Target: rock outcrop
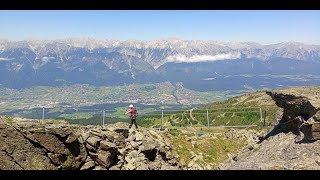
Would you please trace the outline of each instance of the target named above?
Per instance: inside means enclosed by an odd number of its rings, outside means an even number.
[[[36,122],[19,122],[15,121],[9,122],[0,119],[0,169],[7,170],[15,169],[24,170],[44,170],[49,169],[56,170],[60,169],[101,170],[134,170],[181,169],[179,162],[178,156],[172,149],[171,141],[163,133],[145,129],[131,130],[128,129],[128,124],[124,123],[120,123],[109,125],[104,128],[100,127],[91,127],[60,124],[40,124]]]
[[[313,105],[310,102],[306,97],[297,96],[289,94],[284,94],[273,92],[267,92],[276,103],[278,107],[282,108],[282,116],[276,127],[274,129],[266,138],[272,135],[276,134],[280,132],[291,132],[297,135],[296,142],[302,142],[311,141],[320,139],[320,108]]]
[[[249,169],[288,169],[292,170],[299,169],[320,169],[320,125],[320,111],[319,104],[313,99],[311,99],[293,94],[288,94],[273,92],[267,92],[276,103],[277,106],[281,108],[276,114],[276,120],[279,120],[273,130],[263,137],[262,137],[258,143],[254,143],[250,146],[221,164],[218,169],[226,169],[231,170],[236,169],[240,170]]]
[[[296,135],[290,132],[288,133],[280,133],[267,139],[260,144],[256,144],[251,147],[244,150],[240,153],[232,157],[227,161],[220,165],[221,166],[217,169],[226,170],[279,170],[283,169],[292,170],[304,169],[309,170],[320,170],[320,140],[312,143],[295,143],[294,139]]]

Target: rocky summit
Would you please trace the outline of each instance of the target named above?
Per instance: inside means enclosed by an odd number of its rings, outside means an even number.
[[[104,127],[90,126],[80,126],[64,124],[40,123],[33,121],[9,121],[1,119],[0,122],[0,170],[67,170],[71,169],[76,170],[152,170],[181,169],[179,163],[178,156],[172,149],[171,143],[164,133],[142,128],[137,130],[135,129],[128,129],[128,124],[124,123],[118,123]]]

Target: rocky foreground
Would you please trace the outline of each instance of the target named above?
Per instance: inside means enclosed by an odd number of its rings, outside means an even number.
[[[252,146],[244,150],[231,158],[223,164],[219,165],[219,169],[257,169],[291,169],[289,170],[301,169],[320,170],[320,115],[319,96],[309,97],[303,97],[293,93],[287,94],[276,92],[267,92],[275,102],[280,109],[280,119],[274,129],[267,134],[257,143],[252,144]]]
[[[81,170],[146,170],[211,169],[215,168],[220,169],[313,169],[320,170],[320,98],[317,91],[315,96],[304,97],[293,93],[278,92],[266,92],[275,102],[279,109],[276,125],[270,132],[261,134],[252,129],[229,129],[220,135],[207,133],[201,137],[177,136],[174,148],[167,133],[143,128],[139,129],[128,129],[128,123],[118,123],[104,127],[90,126],[81,126],[47,121],[42,123],[34,121],[20,121],[7,118],[0,119],[0,170],[64,170],[68,169]],[[222,163],[209,163],[203,160],[225,158],[220,154],[226,154],[228,159]],[[180,158],[175,149],[181,154]]]
[[[135,170],[180,169],[178,162],[178,155],[172,151],[172,146],[170,141],[165,134],[151,130],[141,129],[136,130],[128,129],[128,124],[124,123],[119,123],[107,126],[105,128],[99,127],[84,127],[72,125],[60,124],[52,124],[46,123],[42,124],[32,121],[6,121],[2,119],[0,122],[0,170],[57,170],[61,169],[90,170],[88,169],[99,170],[107,169],[112,170]]]

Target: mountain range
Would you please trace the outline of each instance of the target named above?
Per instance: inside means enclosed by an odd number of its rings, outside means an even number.
[[[311,78],[305,81],[292,81],[292,79],[282,79],[280,82],[264,75],[305,75],[320,76],[320,45],[310,45],[297,42],[285,42],[276,44],[264,45],[253,42],[233,42],[190,40],[184,40],[173,38],[149,41],[135,40],[101,40],[90,38],[68,38],[70,39],[46,40],[28,40],[20,41],[0,40],[0,87],[21,88],[43,85],[48,86],[58,86],[68,84],[83,83],[101,86],[110,86],[131,83],[164,82],[162,81],[183,82],[188,88],[199,90],[214,90],[243,89],[244,85],[260,88],[265,87],[273,87],[278,84],[287,85],[320,85],[320,79]]]

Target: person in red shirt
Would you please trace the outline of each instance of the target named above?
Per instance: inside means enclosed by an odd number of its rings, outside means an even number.
[[[136,130],[138,128],[136,120],[136,111],[133,106],[132,104],[130,105],[129,106],[130,109],[124,114],[126,114],[130,113],[130,117],[131,121],[129,128],[131,128],[133,123],[135,124]]]

